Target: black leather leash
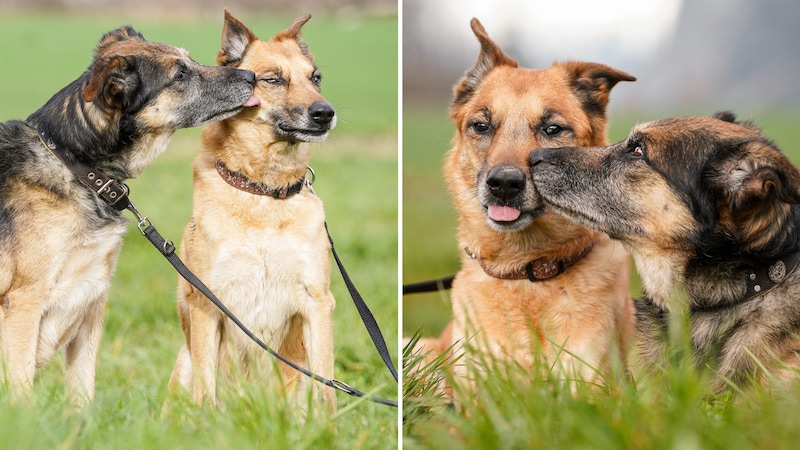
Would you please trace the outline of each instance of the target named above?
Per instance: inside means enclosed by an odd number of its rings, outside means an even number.
[[[363,392],[335,379],[328,379],[312,372],[287,359],[265,344],[232,313],[195,274],[189,270],[175,252],[176,248],[172,241],[164,239],[149,220],[141,215],[129,197],[129,189],[126,184],[108,177],[101,171],[79,161],[68,161],[52,142],[48,142],[45,135],[37,131],[39,139],[45,148],[68,168],[80,181],[114,209],[120,212],[127,209],[135,215],[138,229],[148,240],[170,263],[183,278],[202,293],[252,340],[271,355],[311,379],[355,397],[362,397],[373,402],[398,408],[398,401],[368,396]],[[349,277],[333,247],[333,241],[328,232],[332,252],[352,298],[379,354],[397,382],[398,378],[397,373],[380,330],[374,317]]]
[[[195,287],[205,296],[255,343],[274,357],[306,376],[329,387],[333,388],[355,397],[362,397],[373,402],[394,407],[398,406],[398,401],[368,396],[363,392],[335,379],[328,379],[312,372],[287,359],[264,343],[235,316],[194,273],[189,270],[175,252],[176,248],[172,242],[163,238],[150,221],[139,213],[133,203],[129,201],[129,205],[127,209],[135,215],[138,221],[137,226],[142,234],[169,262],[184,279]],[[383,343],[383,353],[378,349],[385,363],[388,357],[390,368],[397,381],[396,372],[386,349],[385,343]],[[370,319],[363,319],[372,338],[376,339],[367,323]],[[377,327],[373,315],[368,313],[372,323]],[[349,286],[353,285],[347,276],[345,282]],[[337,264],[340,261],[336,256]],[[379,340],[383,342],[382,335]],[[379,328],[377,332],[380,337]],[[343,276],[347,273],[343,271]]]
[[[454,278],[454,276],[445,277],[422,282],[408,284],[404,284],[402,288],[402,295],[432,292],[451,289]]]
[[[328,230],[327,222],[325,222],[325,226],[331,246],[331,250],[343,279],[352,299],[371,338],[376,349],[397,383],[398,379],[397,371],[393,363],[380,329],[372,313],[353,283],[348,274],[335,249],[333,240]]]

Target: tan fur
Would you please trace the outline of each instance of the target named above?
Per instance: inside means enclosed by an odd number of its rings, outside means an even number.
[[[292,197],[280,199],[243,192],[227,184],[214,168],[217,159],[254,181],[272,187],[292,185],[306,173],[312,144],[278,136],[274,119],[282,111],[308,107],[315,102],[325,101],[311,79],[316,69],[299,38],[299,29],[309,16],[299,18],[291,27],[268,41],[260,41],[245,26],[226,11],[223,46],[217,61],[254,71],[258,80],[254,95],[261,101],[261,107],[206,127],[203,133],[203,150],[194,162],[194,206],[192,218],[185,230],[180,256],[237,317],[270,346],[284,356],[326,378],[333,378],[333,331],[332,317],[335,301],[329,289],[330,268],[330,246],[324,225],[323,203],[307,187]],[[201,294],[184,281],[179,281],[178,310],[187,342],[180,351],[170,381],[171,388],[179,384],[191,392],[198,404],[206,398],[217,404],[217,373],[257,372],[270,369],[275,360],[255,345]],[[280,375],[284,385],[289,388],[306,379],[296,371],[281,363]],[[313,382],[315,391],[330,408],[335,408],[335,393]],[[244,30],[241,39],[225,39],[234,27]],[[265,80],[279,77],[287,81],[284,85],[276,85]]]
[[[609,91],[617,81],[634,79],[629,75],[600,64],[573,62],[554,65],[547,70],[521,69],[489,39],[480,23],[473,19],[472,28],[483,46],[478,61],[455,88],[455,99],[449,113],[457,129],[453,146],[447,155],[444,167],[445,178],[459,214],[458,245],[462,249],[461,268],[452,287],[453,323],[438,345],[426,341],[425,346],[443,349],[456,342],[466,343],[474,350],[481,349],[499,357],[509,357],[530,368],[535,360],[534,349],[541,348],[546,359],[568,379],[594,380],[607,373],[611,356],[616,350],[625,351],[633,329],[633,309],[628,291],[629,265],[627,253],[605,235],[588,229],[547,211],[515,229],[499,230],[497,224],[488,224],[482,188],[488,170],[501,165],[512,166],[527,174],[529,152],[535,148],[606,143],[604,110]],[[503,280],[487,275],[478,263],[479,258],[499,272],[510,271],[540,257],[563,259],[592,243],[594,247],[588,255],[562,274],[545,281]],[[576,94],[576,79],[595,85],[584,93],[600,106],[600,111],[589,111],[581,96]],[[542,205],[536,193],[525,191],[520,209],[534,210]],[[480,135],[472,126],[477,122],[490,124],[493,132]],[[543,131],[553,123],[565,130],[552,136]]]

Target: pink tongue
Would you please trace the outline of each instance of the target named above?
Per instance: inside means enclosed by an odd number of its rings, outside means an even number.
[[[488,206],[488,214],[491,219],[498,222],[513,221],[520,217],[521,212],[514,208],[506,206]]]
[[[260,101],[257,97],[253,96],[252,96],[242,105],[245,107],[259,106],[260,105]]]

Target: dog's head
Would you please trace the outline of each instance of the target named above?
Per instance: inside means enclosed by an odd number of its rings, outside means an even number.
[[[250,112],[256,125],[270,125],[274,139],[294,142],[318,142],[327,138],[328,132],[335,127],[337,119],[334,109],[321,94],[322,75],[300,34],[302,26],[310,19],[310,15],[298,17],[290,26],[267,41],[259,40],[251,30],[226,9],[222,37],[222,46],[216,61],[222,66],[243,68],[255,72],[257,82],[254,95],[260,100],[261,105],[256,113]]]
[[[131,27],[122,27],[103,36],[96,51],[93,63],[89,70],[90,76],[82,94],[85,101],[108,113],[123,115],[132,127],[148,130],[177,129],[198,126],[228,117],[240,111],[251,98],[255,80],[252,71],[206,66],[193,61],[186,50],[164,44],[147,41]]]
[[[555,63],[549,69],[535,70],[521,68],[492,41],[478,20],[473,18],[470,25],[481,46],[477,61],[454,88],[454,98],[450,108],[450,116],[457,129],[448,170],[451,188],[457,200],[475,203],[468,208],[482,208],[486,221],[495,231],[518,231],[526,228],[545,212],[545,206],[532,186],[528,168],[528,156],[531,149],[546,147],[601,145],[606,143],[606,111],[610,90],[620,81],[632,81],[636,79],[626,73],[601,64],[584,62]]]
[[[687,117],[666,119],[635,126],[625,140],[607,147],[546,149],[531,152],[532,175],[536,189],[554,210],[581,223],[607,233],[626,244],[637,259],[637,267],[659,260],[681,273],[688,262],[698,259],[717,261],[742,257],[754,262],[767,261],[797,248],[800,237],[796,226],[797,214],[795,204],[800,203],[800,173],[761,131],[750,123],[737,123],[731,113],[721,113],[709,118]]]
[[[169,45],[148,41],[133,28],[126,26],[107,33],[101,38],[90,66],[81,77],[58,93],[44,106],[30,116],[29,120],[57,146],[77,159],[97,163],[100,168],[119,178],[135,177],[165,148],[167,140],[175,130],[200,125],[231,116],[253,101],[254,74],[249,71],[200,65],[191,59],[187,51]]]

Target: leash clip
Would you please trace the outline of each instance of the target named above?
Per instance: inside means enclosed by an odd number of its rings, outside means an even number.
[[[360,397],[363,396],[363,393],[343,382],[339,380],[335,379],[330,379],[331,387],[346,393],[352,396]]]
[[[141,215],[133,202],[129,200],[129,203],[126,209],[127,209],[133,213],[137,220],[137,227],[143,236],[145,235],[145,231],[151,224],[149,218]]]

